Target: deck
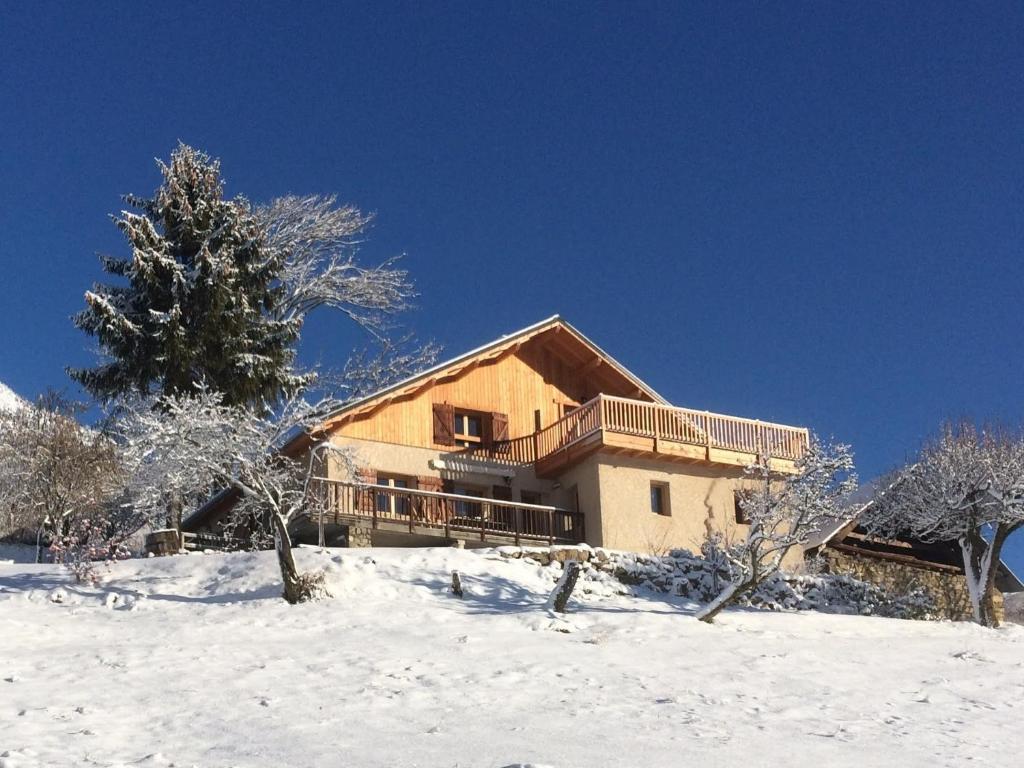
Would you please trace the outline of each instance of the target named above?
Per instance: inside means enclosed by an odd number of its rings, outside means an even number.
[[[495,545],[512,544],[577,544],[585,541],[584,514],[551,506],[520,503],[511,501],[366,483],[347,482],[316,477],[315,500],[309,516],[312,523],[364,526],[376,530],[450,539],[471,539]]]
[[[552,477],[583,458],[599,450],[691,462],[704,462],[737,466],[748,466],[760,455],[770,455],[775,469],[783,472],[792,471],[809,443],[809,433],[807,429],[605,395],[599,395],[544,429],[531,435],[464,452],[465,457],[497,463],[534,465],[538,476]]]

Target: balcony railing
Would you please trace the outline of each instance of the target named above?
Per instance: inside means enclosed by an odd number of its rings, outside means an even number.
[[[600,431],[651,438],[658,440],[750,454],[767,454],[774,458],[793,460],[800,459],[808,444],[809,434],[806,429],[605,395],[599,395],[547,427],[532,435],[473,448],[460,453],[461,457],[511,465],[531,465]]]
[[[577,543],[585,541],[584,514],[548,506],[457,494],[402,488],[386,485],[346,482],[317,477],[320,507],[327,522],[341,522],[345,519],[360,518],[373,529],[384,528],[394,531],[406,529],[410,533],[442,533],[447,537],[469,534],[483,541],[496,539],[553,543]],[[313,511],[314,519],[319,512]]]

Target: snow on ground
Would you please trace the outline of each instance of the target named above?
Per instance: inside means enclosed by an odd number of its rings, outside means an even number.
[[[127,561],[113,567],[101,588],[80,588],[53,565],[0,564],[0,767],[43,766],[506,766],[520,764],[571,766],[941,766],[1017,764],[1024,741],[1024,627],[988,631],[969,624],[929,623],[806,613],[727,612],[716,626],[705,626],[688,615],[693,606],[656,596],[589,598],[563,621],[542,610],[555,572],[526,562],[453,549],[302,551],[297,552],[304,567],[327,567],[334,599],[292,607],[279,600],[273,554],[213,554]],[[461,571],[467,596],[461,601],[446,594],[451,568]]]

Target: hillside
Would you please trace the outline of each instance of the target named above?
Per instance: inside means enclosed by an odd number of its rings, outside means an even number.
[[[326,567],[335,598],[292,608],[279,599],[273,554],[212,554],[129,561],[114,566],[102,588],[78,588],[54,567],[0,563],[0,764],[7,768],[51,765],[154,766],[576,766],[874,765],[935,766],[1013,764],[1024,697],[1024,628],[986,631],[973,625],[914,622],[862,617],[740,611],[727,613],[715,627],[698,623],[686,604],[652,596],[587,597],[566,620],[551,618],[542,607],[555,575],[551,568],[453,549],[300,551],[305,567]],[[463,572],[466,598],[460,601],[445,593],[451,568]]]

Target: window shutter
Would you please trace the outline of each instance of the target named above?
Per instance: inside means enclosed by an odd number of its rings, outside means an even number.
[[[435,403],[433,406],[433,439],[434,443],[440,445],[451,446],[455,444],[454,437],[454,406],[446,403]]]
[[[508,415],[503,413],[493,412],[490,419],[492,442],[503,441],[509,440],[509,436]]]
[[[443,488],[442,478],[434,476],[417,476],[417,488],[421,490],[436,492],[441,492]]]
[[[375,509],[376,501],[376,493],[371,489],[356,489],[355,492],[356,497],[355,502],[356,510],[364,515],[372,515]],[[377,484],[377,472],[373,468],[361,467],[357,469],[357,480],[362,483],[373,484]]]

